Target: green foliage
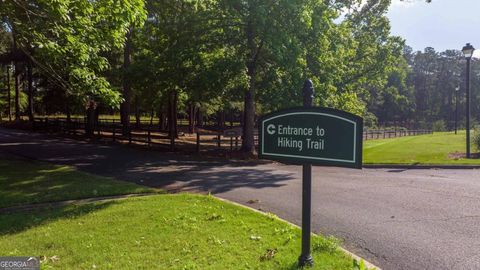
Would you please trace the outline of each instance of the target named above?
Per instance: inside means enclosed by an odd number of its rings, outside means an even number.
[[[444,120],[438,120],[434,122],[433,122],[432,126],[432,130],[435,132],[442,132],[447,130],[447,128]]]
[[[454,128],[456,117],[458,128],[465,124],[465,113],[466,97],[464,85],[465,73],[465,62],[461,51],[453,50],[447,50],[439,53],[432,48],[427,48],[423,51],[414,52],[410,47],[405,47],[402,58],[398,60],[398,65],[388,72],[388,82],[385,86],[371,88],[366,98],[368,110],[375,114],[382,125],[392,125],[396,122],[416,123],[414,128],[431,128],[431,123],[438,120],[443,120],[445,124],[445,130]],[[478,115],[480,111],[480,96],[474,89],[480,88],[480,77],[472,75],[471,86],[471,105],[472,116]],[[472,59],[472,74],[477,74],[480,70],[480,61]]]
[[[476,149],[480,152],[480,128],[478,125],[475,129],[473,139],[473,144]]]
[[[376,116],[372,113],[367,111],[364,116],[363,118],[364,120],[364,127],[370,129],[376,129],[378,126],[378,120]]]
[[[338,247],[341,245],[340,240],[332,236],[328,236],[330,237],[315,239],[315,240],[312,245],[312,248],[314,252],[325,252],[332,253],[338,250]]]
[[[143,0],[100,0],[96,1],[80,0],[57,1],[53,0],[42,1],[28,0],[18,1],[0,1],[0,17],[4,19],[3,27],[11,30],[20,50],[24,52],[34,63],[44,75],[64,89],[71,95],[83,100],[88,96],[100,97],[107,105],[118,105],[121,100],[119,94],[111,88],[107,80],[101,76],[101,72],[109,68],[109,64],[103,54],[114,48],[118,48],[123,46],[125,34],[131,24],[141,24],[146,15],[143,6]]]
[[[353,261],[353,270],[375,270],[375,268],[371,269],[368,268],[363,260],[361,259],[360,261],[354,260]]]
[[[100,99],[105,106],[118,105],[122,98],[117,90],[124,81],[131,85],[133,99],[140,112],[157,113],[165,110],[170,92],[177,93],[179,110],[185,111],[191,103],[209,116],[223,110],[244,110],[242,103],[250,90],[258,115],[282,108],[300,105],[302,100],[301,88],[306,78],[313,79],[316,91],[316,104],[345,110],[360,115],[370,115],[371,125],[375,125],[375,117],[367,112],[367,108],[382,122],[387,114],[408,118],[415,105],[412,101],[412,88],[405,83],[408,78],[408,63],[402,55],[404,40],[390,35],[390,27],[386,14],[390,0],[369,0],[360,5],[358,1],[285,1],[242,1],[224,0],[188,1],[98,0],[43,1],[36,5],[36,0],[0,1],[0,17],[5,18],[2,30],[11,29],[21,49],[28,53],[44,76],[41,94],[45,102],[58,104],[58,99],[74,100],[76,108],[84,108],[86,98]],[[123,70],[122,49],[127,31],[131,31],[132,62],[128,69]],[[65,110],[61,103],[55,111]]]

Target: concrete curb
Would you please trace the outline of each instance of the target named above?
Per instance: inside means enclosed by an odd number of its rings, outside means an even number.
[[[371,263],[359,256],[349,251],[342,247],[339,247],[340,250],[346,254],[359,262],[360,262],[362,259],[365,264],[365,266],[369,269],[382,270],[381,268]],[[227,203],[247,209],[258,213],[263,215],[267,215],[267,213],[251,207],[235,202],[222,198],[213,195],[215,198],[223,202]],[[277,216],[278,219],[299,229],[301,229],[301,227],[288,221]],[[315,235],[317,234],[311,233]]]
[[[480,165],[412,165],[390,164],[365,164],[364,163],[363,168],[368,169],[422,169],[424,170],[431,169],[480,169]]]

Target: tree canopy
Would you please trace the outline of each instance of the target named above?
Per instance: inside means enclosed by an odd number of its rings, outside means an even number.
[[[415,90],[424,82],[421,70],[426,70],[435,57],[429,52],[418,54],[406,51],[404,42],[400,37],[391,36],[389,22],[385,15],[391,0],[340,0],[334,1],[312,0],[244,0],[181,0],[177,1],[129,0],[13,0],[0,2],[0,52],[21,51],[35,66],[38,112],[64,111],[65,106],[47,106],[46,102],[58,104],[58,99],[65,99],[69,105],[67,109],[83,113],[86,100],[94,99],[104,111],[133,102],[135,115],[146,114],[168,120],[170,130],[176,127],[176,113],[189,114],[191,123],[203,119],[204,115],[220,120],[227,111],[237,116],[244,126],[243,149],[247,152],[254,152],[254,133],[256,117],[269,111],[301,104],[301,87],[307,78],[315,83],[317,105],[332,107],[375,118],[382,122],[410,117],[414,111],[425,115],[442,114],[442,110],[430,111],[429,103]],[[442,72],[452,74],[459,71],[448,71],[450,63],[435,60]],[[22,66],[15,62],[14,77],[18,78]],[[444,56],[453,60],[454,56],[449,54]]]
[[[43,1],[35,0],[0,1],[0,16],[4,30],[11,32],[17,48],[23,52],[50,81],[62,88],[70,94],[81,99],[91,95],[99,97],[106,103],[110,105],[117,105],[121,102],[120,95],[111,88],[107,80],[101,76],[101,72],[109,68],[109,64],[103,54],[115,48],[123,47],[125,34],[131,24],[141,25],[146,15],[143,0],[99,0],[95,1],[83,0],[67,0],[63,1],[47,0]]]

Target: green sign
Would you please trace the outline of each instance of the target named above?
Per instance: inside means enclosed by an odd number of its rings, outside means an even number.
[[[263,116],[259,121],[259,158],[274,160],[296,164],[309,164],[344,167],[361,168],[362,166],[363,119],[355,115],[342,111],[326,108],[313,107],[311,108],[303,108],[289,109],[276,112]]]

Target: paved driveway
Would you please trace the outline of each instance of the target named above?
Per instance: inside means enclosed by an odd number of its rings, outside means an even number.
[[[345,247],[385,269],[403,270],[408,269],[480,269],[480,170],[418,170],[372,169],[357,170],[313,167],[312,224],[314,231],[335,236],[344,239]],[[196,157],[189,157],[117,145],[100,145],[20,131],[0,129],[0,152],[9,153],[51,162],[73,165],[85,171],[151,186],[180,190],[210,192],[220,197],[273,213],[296,224],[301,223],[301,167],[278,164],[247,162],[226,162]],[[251,200],[259,200],[253,204],[247,204]]]

